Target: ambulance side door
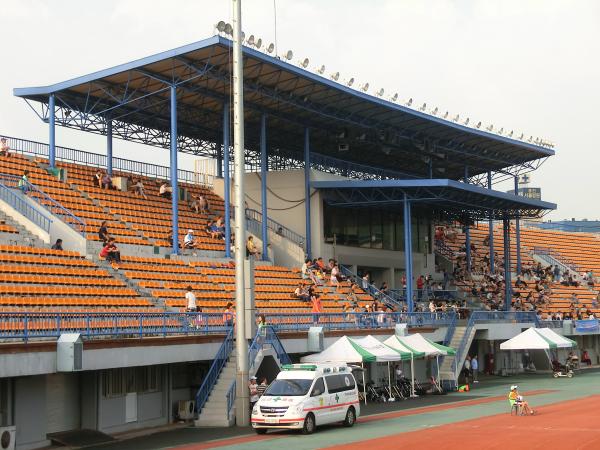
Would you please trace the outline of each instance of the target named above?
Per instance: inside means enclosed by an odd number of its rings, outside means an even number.
[[[308,409],[315,415],[315,421],[317,425],[323,424],[328,422],[327,416],[328,408],[325,407],[329,404],[327,396],[328,397],[323,377],[319,377],[315,382],[311,390],[310,399],[308,403]]]

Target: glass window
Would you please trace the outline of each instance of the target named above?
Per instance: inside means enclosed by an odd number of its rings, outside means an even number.
[[[325,391],[325,387],[324,383],[323,378],[319,378],[315,383],[311,392],[311,396],[317,396],[322,395]]]
[[[349,208],[344,210],[343,218],[344,222],[344,231],[345,239],[343,245],[354,246],[358,246],[358,215],[355,210]]]
[[[370,248],[371,244],[371,231],[370,216],[367,210],[360,210],[358,216],[358,246],[364,248]]]
[[[386,212],[382,214],[382,245],[384,249],[389,250],[394,250],[394,216]]]
[[[349,374],[342,375],[335,375],[327,376],[326,379],[329,394],[350,390],[353,390],[355,387],[355,383],[353,377]]]
[[[379,249],[383,249],[383,235],[382,226],[383,228],[382,214],[380,210],[372,210],[370,214],[371,230],[371,248]]]
[[[402,216],[396,216],[395,218],[394,227],[395,231],[394,235],[395,243],[395,250],[400,251],[404,251],[404,225]]]
[[[313,379],[276,379],[267,389],[263,395],[268,396],[303,396],[307,394],[312,384]]]

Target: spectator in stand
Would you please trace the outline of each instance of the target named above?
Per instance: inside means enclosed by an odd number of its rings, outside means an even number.
[[[257,259],[259,258],[261,254],[254,243],[253,236],[249,236],[246,243],[246,257],[250,257],[252,256],[256,258]]]
[[[416,282],[417,288],[417,295],[418,301],[422,301],[423,292],[424,286],[424,279],[422,275],[419,275]]]
[[[145,193],[145,189],[143,183],[141,179],[138,179],[136,183],[133,185],[133,189],[134,193],[145,199],[147,199],[147,197]]]
[[[103,242],[104,246],[109,241],[110,237],[107,227],[107,221],[103,221],[99,229],[98,233],[99,239]]]
[[[18,183],[18,187],[23,193],[27,193],[29,190],[29,182],[28,178],[29,174],[29,170],[24,170],[23,174],[20,179]]]
[[[112,184],[112,180],[110,175],[107,172],[102,175],[101,184],[102,189],[111,189],[113,188]]]
[[[167,182],[163,182],[160,187],[159,190],[159,196],[167,199],[171,199],[172,197],[172,188]]]
[[[367,272],[365,272],[362,278],[362,288],[365,292],[369,293],[370,280],[369,273]]]
[[[8,144],[7,139],[3,136],[0,140],[0,156],[10,157],[10,148]]]
[[[192,286],[188,286],[186,290],[185,298],[187,302],[187,306],[186,311],[189,312],[196,312],[197,310],[197,300],[195,295],[193,292]]]
[[[388,296],[390,291],[387,282],[383,281],[381,285],[380,286],[379,290],[383,295]]]
[[[308,292],[306,290],[303,284],[304,283],[299,283],[295,290],[294,291],[294,297],[306,302],[310,301],[310,296]]]
[[[55,243],[52,245],[51,249],[54,250],[58,250],[63,251],[63,247],[62,246],[63,240],[61,239],[57,239]]]
[[[110,238],[106,244],[103,248],[100,253],[100,257],[105,259],[112,264],[116,270],[121,262],[120,256],[120,252],[116,244],[114,238]]]
[[[102,180],[103,176],[101,171],[99,170],[97,170],[93,178],[94,183],[97,184],[98,188],[102,189]]]
[[[316,261],[316,265],[319,270],[323,273],[327,273],[327,268],[324,262],[322,257],[318,257]]]
[[[200,214],[206,214],[208,211],[208,202],[205,196],[199,194],[196,198],[198,206],[199,211],[197,210]]]
[[[223,313],[223,321],[225,326],[228,327],[232,327],[234,323],[235,317],[235,312],[233,308],[233,304],[232,302],[228,302],[225,309]]]
[[[335,286],[337,292],[338,288],[339,290],[341,276],[339,268],[337,264],[335,264],[332,269],[330,276],[330,284],[331,286]]]
[[[518,288],[523,287],[524,289],[527,285],[523,280],[521,275],[518,275],[515,283],[515,287]]]
[[[323,313],[323,310],[321,302],[320,297],[318,294],[314,293],[311,297],[313,320],[314,325],[317,325],[319,321],[319,315]]]
[[[184,237],[183,244],[183,248],[188,249],[192,249],[194,248],[196,243],[195,241],[194,232],[192,229],[188,229],[187,233]]]
[[[331,258],[330,258],[328,262],[328,264],[325,269],[325,273],[331,273],[332,270],[334,266],[337,262],[335,259]]]

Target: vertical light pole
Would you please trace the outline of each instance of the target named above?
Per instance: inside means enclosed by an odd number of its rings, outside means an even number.
[[[106,129],[107,135],[107,143],[106,141],[107,149],[107,173],[112,177],[113,169],[113,139],[112,120],[107,118]]]
[[[268,218],[267,197],[267,176],[268,162],[267,147],[266,124],[266,114],[262,113],[261,118],[260,141],[261,159],[261,201],[262,221],[261,225],[262,243],[262,257],[264,261],[269,260],[268,249],[268,233],[267,222]]]
[[[249,426],[248,357],[248,345],[246,340],[245,271],[245,230],[246,226],[244,194],[244,176],[245,170],[244,147],[244,119],[243,96],[243,58],[241,44],[242,33],[241,20],[241,0],[233,0],[233,61],[234,147],[234,192],[236,205],[235,214],[235,257],[236,313],[237,317],[236,326],[237,371],[236,390],[236,420],[238,426]]]
[[[490,273],[495,273],[495,265],[494,244],[493,221],[493,215],[490,211],[489,226],[489,255]],[[487,173],[487,179],[488,189],[492,190],[492,175],[491,171]]]
[[[55,104],[55,95],[50,93],[48,106],[49,122],[49,166],[54,169],[55,166]]]

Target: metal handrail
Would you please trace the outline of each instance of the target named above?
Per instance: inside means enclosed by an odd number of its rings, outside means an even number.
[[[349,178],[370,179],[413,179],[420,178],[414,175],[391,170],[378,168],[363,164],[350,162],[346,160],[311,152],[310,158],[311,166],[318,168],[327,169],[334,167],[343,172],[343,175]]]
[[[143,175],[165,180],[170,179],[170,167],[163,166],[126,159],[112,156],[113,169],[125,172]],[[100,167],[107,168],[107,159],[106,155],[75,149],[60,146],[56,146],[56,159],[63,161],[83,164],[89,166]],[[11,150],[26,154],[48,158],[49,154],[49,144],[13,137],[5,136]],[[196,184],[198,175],[195,172],[182,169],[178,169],[178,181]],[[202,185],[210,185],[210,181]]]
[[[457,317],[457,315],[455,314],[447,328],[445,336],[443,341],[443,345],[448,346],[450,343],[456,327]]]
[[[434,242],[434,251],[435,251],[446,258],[451,261],[453,260],[454,254],[453,250],[442,240],[437,238]]]
[[[8,186],[7,186],[2,182],[0,182],[0,198],[18,212],[46,232],[49,233],[52,220],[33,207],[17,194]]]
[[[227,413],[228,419],[229,420],[231,420],[231,413],[235,404],[236,392],[236,380],[234,379],[231,384],[226,394]]]
[[[553,259],[565,268],[573,272],[577,275],[583,270],[579,266],[571,261],[563,255],[556,251],[552,249],[544,247],[536,246],[534,248],[534,254],[545,256],[548,256]]]
[[[293,242],[297,245],[303,248],[305,241],[305,237],[293,231],[276,221],[272,219],[267,216],[267,228],[279,235]],[[259,224],[262,224],[262,213],[256,210],[246,208],[246,217],[249,221],[253,221]],[[261,232],[255,232],[258,236]]]
[[[234,346],[233,329],[231,329],[225,338],[222,344],[214,358],[210,368],[196,394],[196,402],[195,407],[198,414],[200,414],[210,395],[220,375],[222,370],[230,356]]]
[[[50,209],[44,202],[40,202],[38,196],[29,196],[34,201],[49,212],[67,219],[62,221],[85,237],[86,223],[85,221],[77,216],[71,211],[65,207],[46,193],[39,187],[28,181],[24,181],[20,177],[8,174],[0,174],[0,179],[12,188],[18,188],[20,181],[25,183],[27,189],[24,191],[27,193],[32,191],[37,193],[45,200],[49,202],[52,206]]]
[[[149,337],[165,337],[179,335],[199,335],[220,334],[229,332],[232,328],[223,322],[222,313],[186,313],[165,311],[157,312],[50,312],[28,311],[12,311],[8,312],[0,312],[0,339],[19,339],[26,342],[30,339],[39,338],[56,338],[65,332],[78,332],[86,339],[104,338],[108,336],[117,338],[124,337],[144,338]]]
[[[367,293],[372,296],[385,303],[386,303],[386,299],[390,304],[396,305],[398,308],[403,306],[395,299],[379,290],[374,284],[370,283],[368,285]],[[340,264],[340,269],[345,276],[354,278],[357,284],[361,283],[361,288],[365,289],[362,285],[364,282],[358,275],[354,273],[346,266]]]

